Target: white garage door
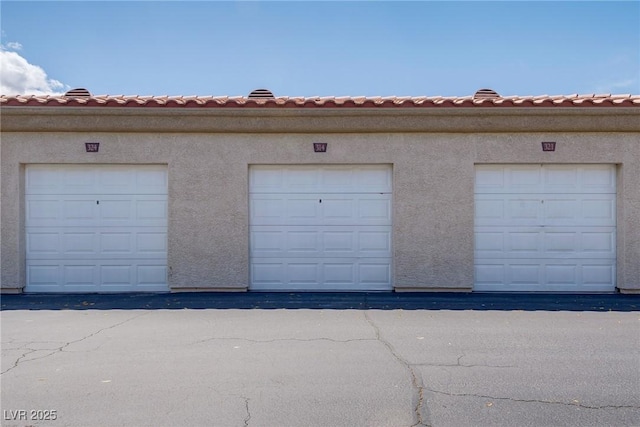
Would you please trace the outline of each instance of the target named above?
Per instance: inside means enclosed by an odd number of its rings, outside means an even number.
[[[615,167],[611,165],[477,165],[476,170],[475,201],[475,291],[547,291],[570,292],[609,292],[615,290],[616,240],[616,190]]]
[[[250,171],[250,226],[251,290],[304,290],[313,291],[348,290],[391,290],[391,209],[392,175],[390,165],[342,166],[251,166]]]
[[[167,166],[151,165],[27,165],[26,170],[26,234],[27,292],[111,292],[134,291],[167,291]]]

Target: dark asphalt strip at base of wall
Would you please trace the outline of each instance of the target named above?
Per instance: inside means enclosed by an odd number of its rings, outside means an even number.
[[[0,300],[1,310],[48,310],[171,309],[301,309],[412,310],[497,310],[510,311],[514,310],[533,311],[621,311],[625,312],[640,311],[640,295],[616,294],[584,294],[482,293],[442,293],[346,292],[308,293],[272,292],[214,293],[143,293],[109,294],[35,294],[1,295]]]

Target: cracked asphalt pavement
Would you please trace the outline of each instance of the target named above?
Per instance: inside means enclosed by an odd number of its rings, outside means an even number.
[[[1,384],[2,426],[397,426],[640,426],[640,311],[451,310],[357,309],[182,309],[174,309],[2,310],[1,315]]]

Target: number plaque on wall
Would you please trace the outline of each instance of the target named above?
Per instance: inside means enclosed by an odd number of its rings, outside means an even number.
[[[326,152],[327,150],[327,143],[313,143],[314,151],[315,152]]]
[[[85,143],[86,152],[99,152],[99,143],[95,142],[89,142]]]

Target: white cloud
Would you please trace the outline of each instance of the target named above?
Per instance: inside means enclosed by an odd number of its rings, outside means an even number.
[[[0,94],[7,95],[58,95],[63,93],[66,86],[61,82],[48,77],[46,72],[39,66],[31,64],[24,58],[17,53],[5,50],[5,46],[0,46]],[[19,43],[13,42],[6,46],[15,49],[22,48]]]
[[[8,42],[7,44],[7,48],[14,50],[20,50],[22,49],[22,45],[18,42]]]

